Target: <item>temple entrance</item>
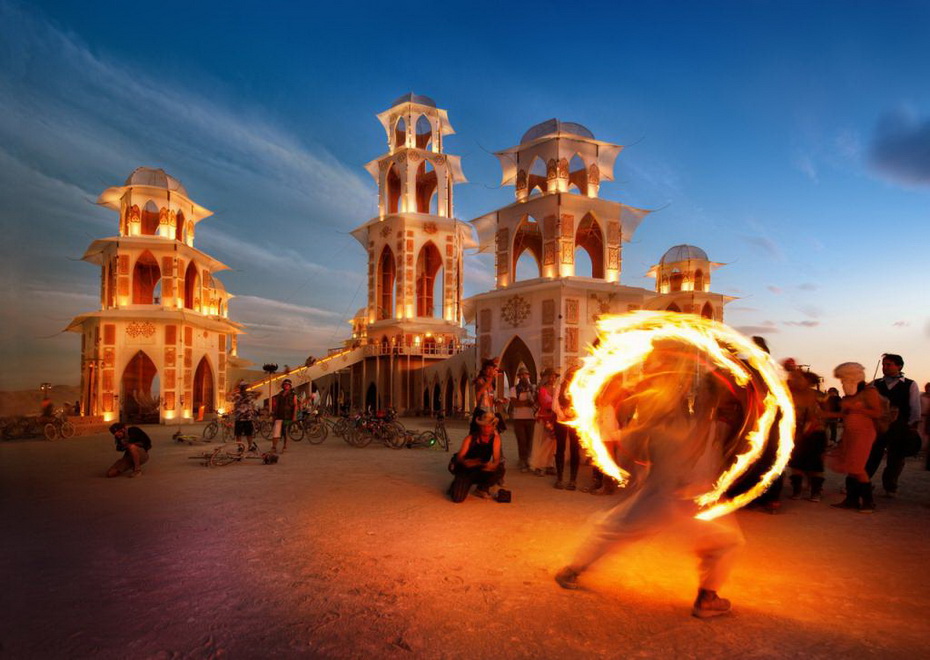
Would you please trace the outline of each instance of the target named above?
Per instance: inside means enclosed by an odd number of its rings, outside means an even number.
[[[516,382],[516,372],[521,363],[530,371],[530,379],[532,383],[538,384],[538,379],[537,368],[531,352],[522,339],[518,336],[514,336],[508,345],[502,356],[500,363],[501,370],[506,377],[508,383],[512,385]]]
[[[158,423],[160,410],[159,383],[157,377],[157,369],[155,365],[145,352],[139,350],[127,365],[123,373],[121,384],[121,391],[122,413],[125,422],[130,424],[149,423]]]
[[[432,409],[434,412],[442,410],[441,389],[439,383],[435,383],[433,390],[433,402]]]
[[[374,411],[378,410],[378,395],[377,386],[373,383],[369,385],[369,386],[366,392],[365,401],[366,410]]]
[[[193,403],[192,413],[196,419],[202,418],[201,411],[206,414],[215,412],[214,403],[215,399],[214,394],[214,381],[212,371],[206,357],[203,357],[198,364],[194,374],[192,395]]]

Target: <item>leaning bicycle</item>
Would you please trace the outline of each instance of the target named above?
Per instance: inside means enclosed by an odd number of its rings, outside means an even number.
[[[52,441],[60,437],[66,439],[73,437],[75,433],[75,426],[68,420],[64,410],[60,409],[55,414],[52,420],[44,425],[44,433],[47,440]]]
[[[439,412],[436,417],[436,423],[433,430],[428,430],[418,434],[407,433],[406,438],[406,448],[429,448],[449,452],[449,437],[445,426],[444,415]]]

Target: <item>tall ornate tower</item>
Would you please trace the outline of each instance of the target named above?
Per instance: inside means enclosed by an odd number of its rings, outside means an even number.
[[[481,251],[494,251],[496,258],[496,289],[467,300],[470,318],[475,318],[479,357],[499,356],[511,383],[521,362],[534,375],[544,367],[565,368],[578,359],[593,336],[593,321],[600,314],[625,312],[642,307],[648,290],[620,285],[622,242],[628,241],[647,211],[599,198],[601,181],[613,180],[613,165],[623,147],[596,139],[590,130],[579,124],[551,119],[529,128],[517,146],[497,153],[503,170],[502,185],[515,185],[515,202],[472,221],[478,230]],[[518,277],[518,261],[525,277]],[[583,262],[587,272],[579,272]],[[527,279],[526,269],[533,271]]]
[[[462,302],[463,248],[472,246],[471,227],[453,216],[453,185],[466,181],[458,157],[444,153],[444,138],[454,133],[445,110],[437,108],[432,99],[410,93],[398,98],[389,109],[377,115],[387,134],[388,151],[365,166],[378,184],[378,215],[352,232],[368,253],[368,282],[367,325],[357,336],[370,347],[369,356],[356,379],[365,405],[419,408],[414,372],[428,361],[447,357],[459,352],[464,334]],[[403,378],[393,377],[403,371]]]
[[[136,168],[123,185],[106,189],[96,203],[119,212],[119,236],[95,240],[82,258],[101,267],[100,310],[76,317],[67,329],[82,333],[82,410],[86,414],[132,422],[183,421],[222,407],[227,387],[227,367],[236,354],[236,338],[242,327],[228,319],[229,295],[214,273],[228,267],[194,247],[195,225],[213,213],[194,202],[180,182],[160,169]]]

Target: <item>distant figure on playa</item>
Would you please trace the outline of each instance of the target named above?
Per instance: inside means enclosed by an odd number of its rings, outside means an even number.
[[[272,398],[271,406],[272,410],[272,417],[274,421],[272,437],[272,453],[277,453],[278,440],[283,437],[283,446],[282,451],[286,451],[288,438],[288,426],[296,421],[299,407],[297,396],[292,387],[292,382],[289,378],[282,382],[281,391]]]
[[[142,475],[141,466],[149,460],[149,452],[151,448],[151,441],[148,435],[138,427],[132,426],[128,427],[122,423],[114,423],[108,429],[114,437],[117,451],[122,451],[124,455],[107,470],[107,477],[111,478],[116,477],[127,471],[132,470],[130,477],[137,477]]]
[[[885,497],[895,497],[898,489],[898,481],[905,464],[905,443],[910,430],[916,431],[920,420],[920,391],[916,382],[903,376],[904,359],[899,355],[889,353],[882,356],[882,367],[883,377],[875,380],[873,384],[879,394],[889,400],[893,413],[893,419],[887,431],[877,436],[866,466],[866,470],[870,479],[874,476],[886,456],[886,466],[881,476]]]
[[[460,503],[466,499],[473,485],[476,486],[475,495],[480,498],[492,498],[490,488],[502,484],[505,473],[501,450],[501,439],[497,429],[497,418],[492,412],[484,412],[471,426],[470,432],[453,458],[450,468],[455,477],[448,490],[449,495],[453,502]]]
[[[704,401],[695,380],[693,359],[676,342],[654,342],[654,349],[643,365],[644,378],[630,389],[637,413],[624,430],[619,431],[624,448],[640,457],[641,469],[647,473],[634,480],[637,490],[608,512],[577,550],[571,562],[556,574],[555,581],[565,589],[578,589],[578,577],[604,555],[651,536],[673,525],[687,527],[694,533],[694,549],[700,560],[699,590],[692,608],[692,616],[706,618],[725,614],[731,610],[731,601],[716,595],[729,574],[736,552],[745,540],[734,520],[727,516],[708,521],[693,518],[699,508],[692,498],[709,489],[723,460],[722,451],[713,434],[714,406]]]

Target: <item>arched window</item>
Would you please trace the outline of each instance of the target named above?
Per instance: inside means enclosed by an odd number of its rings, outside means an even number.
[[[385,246],[382,252],[378,263],[377,280],[379,288],[378,307],[376,318],[380,320],[394,317],[394,301],[393,297],[396,274],[395,258],[392,251],[389,246]]]
[[[395,125],[393,147],[402,147],[406,146],[406,121],[402,116]]]
[[[533,160],[528,177],[528,194],[531,195],[545,193],[547,190],[547,172],[545,162],[537,156]]]
[[[580,155],[576,153],[569,163],[569,183],[568,188],[570,192],[574,187],[578,194],[587,195],[587,180],[588,178],[586,166]]]
[[[514,281],[536,278],[542,276],[542,239],[540,225],[532,216],[527,215],[522,219],[515,232],[512,250]]]
[[[395,214],[399,212],[402,184],[398,169],[394,163],[391,164],[386,175],[386,189],[387,193],[386,210],[387,214]]]
[[[602,229],[594,216],[589,213],[584,216],[578,226],[575,239],[575,250],[582,249],[586,252],[590,260],[591,266],[590,277],[604,279],[604,242]],[[576,265],[576,275],[578,271]]]
[[[709,302],[706,302],[703,307],[700,315],[704,318],[712,320],[714,319],[714,309]]]
[[[145,205],[141,214],[141,235],[157,235],[159,223],[159,208],[153,201],[149,200]]]
[[[133,295],[132,300],[133,304],[154,304],[155,289],[160,280],[160,270],[157,261],[150,251],[146,250],[137,260],[133,272]]]
[[[437,174],[432,165],[428,160],[424,159],[421,163],[417,170],[416,179],[416,200],[418,213],[438,213],[438,206],[435,200],[438,185],[437,178]]]
[[[428,118],[424,115],[420,115],[417,120],[415,128],[416,128],[416,147],[422,149],[429,149],[433,139],[432,125]]]
[[[701,292],[705,291],[705,287],[704,274],[701,269],[697,269],[694,274],[694,290]]]
[[[593,272],[593,265],[589,253],[585,249],[580,246],[577,246],[574,253],[574,275],[582,277],[594,277]]]
[[[439,315],[442,315],[442,260],[441,255],[435,244],[429,241],[421,249],[417,259],[416,268],[416,302],[417,316],[424,317],[433,317],[436,311],[435,309],[436,285],[439,284]]]
[[[670,292],[678,292],[682,290],[683,274],[677,268],[672,271],[669,279],[670,285]]]
[[[188,265],[185,274],[184,308],[193,310],[199,308],[200,296],[200,277],[198,269],[193,259]]]
[[[666,310],[672,312],[676,312],[680,313],[681,311],[677,304],[673,303],[666,308]]]
[[[176,220],[175,239],[178,241],[183,242],[184,239],[185,217],[182,211],[177,212]]]

